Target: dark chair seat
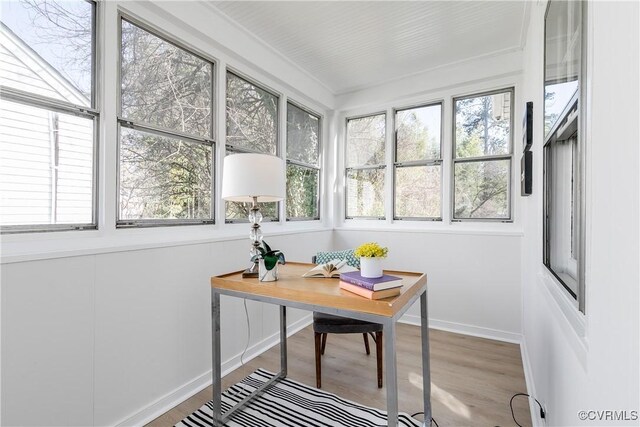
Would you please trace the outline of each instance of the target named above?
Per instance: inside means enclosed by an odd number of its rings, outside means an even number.
[[[315,312],[313,314],[313,325],[315,345],[316,377],[316,382],[317,388],[321,388],[321,356],[324,355],[328,333],[345,334],[358,333],[363,335],[366,354],[370,355],[370,350],[368,338],[370,334],[376,345],[376,356],[378,388],[382,388],[383,384],[382,377],[382,350],[383,328],[381,324],[374,323],[350,318]],[[358,268],[357,258],[352,254],[353,250],[344,251],[322,254],[327,260],[338,259],[346,259],[352,267]],[[311,262],[315,263],[318,258],[314,256]]]
[[[314,332],[319,333],[373,333],[382,331],[382,325],[365,321],[317,312],[313,312],[313,326]]]

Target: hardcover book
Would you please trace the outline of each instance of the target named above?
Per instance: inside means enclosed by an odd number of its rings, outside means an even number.
[[[320,264],[316,266],[309,271],[304,274],[303,277],[338,278],[342,273],[353,272],[357,272],[357,269],[348,265],[346,260],[338,260],[336,259],[324,264]]]
[[[372,291],[364,288],[360,286],[345,282],[340,281],[339,286],[342,289],[347,291],[372,300],[377,300],[396,296],[400,294],[401,286],[389,289],[382,290],[378,291]]]
[[[361,276],[360,271],[355,271],[351,272],[345,272],[340,274],[340,279],[345,282],[356,285],[371,291],[377,291],[394,288],[402,286],[402,279],[398,277],[389,275],[384,275],[379,278],[366,278]]]

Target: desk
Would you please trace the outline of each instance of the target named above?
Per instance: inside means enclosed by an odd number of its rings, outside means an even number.
[[[423,380],[424,426],[429,426],[431,419],[429,351],[427,305],[427,280],[425,274],[396,271],[386,271],[386,273],[401,277],[404,283],[399,296],[382,300],[369,300],[340,289],[336,279],[313,278],[301,278],[302,274],[311,269],[314,264],[290,263],[279,267],[279,280],[275,282],[259,282],[257,278],[242,278],[241,271],[211,278],[212,322],[212,343],[213,415],[214,425],[222,425],[231,418],[235,412],[274,383],[286,377],[287,373],[287,356],[286,307],[291,307],[358,319],[382,324],[384,335],[384,363],[387,399],[388,426],[396,427],[398,423],[398,390],[395,342],[396,338],[396,322],[419,297],[421,304],[421,341]],[[224,414],[221,413],[221,362],[220,319],[220,294],[280,305],[280,330],[281,370],[274,378]]]

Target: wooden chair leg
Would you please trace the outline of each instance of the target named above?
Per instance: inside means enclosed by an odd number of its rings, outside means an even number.
[[[321,354],[324,355],[325,351],[326,344],[327,338],[328,333],[324,333],[323,332],[322,337]]]
[[[383,334],[381,330],[375,334],[376,349],[377,363],[377,370],[378,388],[383,388],[383,370],[382,363],[383,363],[382,356],[383,352],[382,345],[382,340]]]
[[[317,388],[321,388],[321,350],[322,346],[321,342],[323,333],[314,333],[315,343],[315,354],[316,376],[316,384]]]
[[[370,350],[368,338],[368,334],[367,333],[363,333],[363,337],[365,346],[366,354],[369,355],[370,355]]]

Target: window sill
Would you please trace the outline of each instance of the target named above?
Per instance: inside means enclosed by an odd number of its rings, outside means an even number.
[[[341,225],[335,227],[335,231],[362,231],[385,232],[414,233],[432,233],[451,234],[474,235],[486,235],[515,236],[522,237],[524,234],[521,228],[512,223],[448,223],[440,221],[399,221],[391,223],[385,221],[357,220],[345,220]]]
[[[141,228],[77,231],[49,233],[38,233],[2,236],[0,264],[4,264],[40,260],[139,250],[211,243],[246,239],[248,245],[249,224],[227,224],[223,227],[211,225],[193,226],[179,226],[156,228]],[[271,223],[263,224],[262,229],[265,236],[275,236],[317,232],[332,230],[320,221],[311,221],[303,223],[298,223],[293,226],[289,224]]]

